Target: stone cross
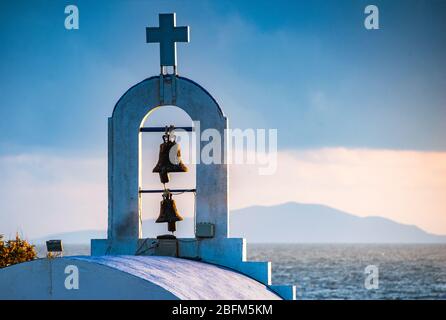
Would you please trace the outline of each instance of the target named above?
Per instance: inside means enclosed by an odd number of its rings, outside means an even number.
[[[189,26],[176,27],[176,13],[170,13],[168,14],[159,14],[159,27],[146,27],[146,39],[147,43],[160,43],[160,64],[162,68],[166,66],[172,66],[176,70],[177,61],[176,54],[176,42],[189,42]]]

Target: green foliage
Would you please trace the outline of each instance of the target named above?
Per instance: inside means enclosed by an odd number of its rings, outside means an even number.
[[[0,235],[0,268],[6,267],[15,264],[32,260],[36,259],[37,255],[34,244],[33,246],[27,241],[20,238],[17,233],[15,240],[11,240],[3,241],[3,235]]]

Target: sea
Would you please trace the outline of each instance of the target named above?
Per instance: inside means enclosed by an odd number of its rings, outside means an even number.
[[[254,261],[272,261],[272,283],[277,284],[295,284],[297,289],[297,298],[305,300],[336,299],[360,300],[367,299],[418,299],[439,299],[446,300],[446,244],[440,244],[293,244],[252,244],[248,246],[248,259]],[[64,255],[89,255],[90,249],[88,245],[64,245]],[[37,246],[38,253],[41,257],[45,255],[45,249],[41,246]]]

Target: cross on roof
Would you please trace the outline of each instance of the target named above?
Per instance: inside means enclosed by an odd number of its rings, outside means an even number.
[[[170,13],[168,14],[159,14],[159,27],[146,27],[146,39],[147,43],[160,43],[160,64],[162,69],[166,66],[173,66],[175,73],[176,73],[177,58],[176,57],[176,42],[189,42],[189,27],[187,26],[176,27],[176,13]]]

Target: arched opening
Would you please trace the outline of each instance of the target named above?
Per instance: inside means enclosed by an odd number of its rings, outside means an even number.
[[[158,161],[160,146],[162,139],[163,132],[146,132],[142,129],[139,135],[139,143],[140,183],[139,188],[143,191],[163,190],[163,185],[160,181],[159,174],[151,172]],[[183,163],[188,167],[188,172],[182,173],[170,173],[170,181],[165,185],[169,190],[190,189],[196,189],[196,167],[193,160],[193,156],[195,152],[194,133],[178,129],[175,132],[176,140],[181,149],[181,156]],[[160,203],[162,199],[162,193],[141,192],[140,195],[140,202],[142,233],[143,238],[151,238],[164,234],[168,234],[166,223],[154,223],[160,212]],[[191,118],[183,109],[170,105],[168,106],[163,106],[152,109],[142,120],[141,127],[149,129],[162,128],[166,126],[173,125],[177,128],[184,127],[193,127],[193,122]],[[194,237],[195,194],[192,192],[172,192],[178,211],[184,220],[177,223],[175,235],[182,238],[189,237]]]
[[[135,239],[142,238],[141,227],[141,208],[142,163],[141,131],[142,120],[150,120],[155,113],[164,110],[169,106],[177,106],[186,112],[193,121],[199,121],[199,128],[200,132],[210,129],[216,130],[223,138],[227,124],[227,120],[215,99],[203,88],[191,80],[181,77],[165,77],[161,78],[157,76],[146,79],[129,89],[118,101],[108,122],[108,196],[109,202],[108,213],[108,238],[117,243],[112,245],[113,252],[129,253],[134,249]],[[228,218],[227,197],[228,181],[226,163],[223,161],[219,163],[206,165],[198,161],[195,169],[196,173],[196,225],[201,224],[213,225],[215,231],[209,241],[228,237]],[[197,150],[201,150],[208,142],[197,139]],[[143,209],[143,218],[147,217],[148,210],[156,210],[146,204]],[[151,149],[156,155],[159,151],[159,143],[155,150]],[[94,251],[99,253],[101,248],[97,247]],[[175,120],[170,113],[168,119]],[[164,121],[158,125],[165,125]]]

